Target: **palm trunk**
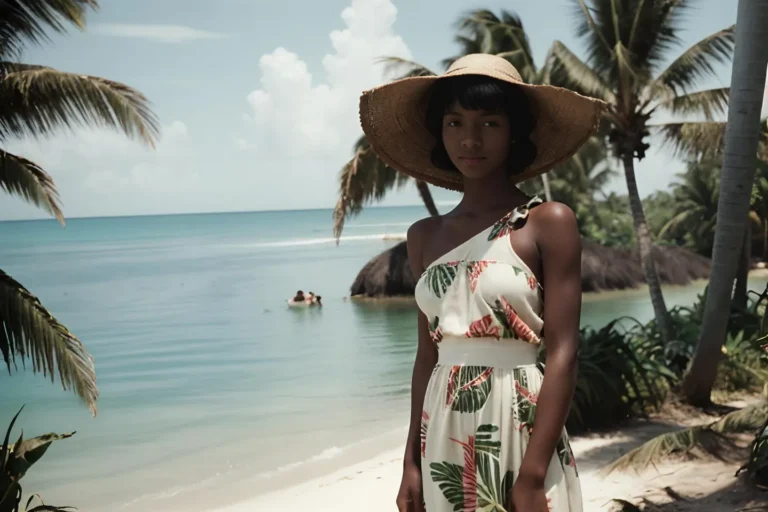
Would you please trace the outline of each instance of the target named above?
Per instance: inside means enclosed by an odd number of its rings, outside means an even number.
[[[763,244],[763,258],[762,258],[764,262],[768,262],[768,218],[764,220]]]
[[[420,180],[416,180],[416,186],[424,204],[431,216],[438,216],[439,214],[429,188],[426,182]]]
[[[733,307],[740,309],[746,309],[747,305],[748,279],[751,263],[752,246],[751,242],[752,236],[751,224],[748,218],[743,240],[741,255],[738,265],[735,289],[733,300]]]
[[[669,342],[675,338],[674,330],[666,306],[657,272],[652,256],[652,241],[638,191],[634,169],[633,154],[628,154],[623,157],[623,161],[629,197],[630,205],[634,223],[644,277],[649,289],[651,301],[659,330],[665,343]]]
[[[545,198],[547,202],[551,202],[552,198],[549,180],[547,174],[543,173],[541,176],[545,194]]]
[[[717,373],[718,364],[722,356],[721,349],[725,339],[731,304],[733,284],[749,212],[750,198],[756,167],[760,114],[765,84],[765,70],[768,63],[768,32],[764,31],[768,23],[768,3],[763,0],[740,0],[735,31],[735,50],[732,72],[732,79],[717,216],[712,268],[700,338],[693,358],[683,381],[683,391],[688,402],[695,405],[706,405],[710,403],[711,392]]]

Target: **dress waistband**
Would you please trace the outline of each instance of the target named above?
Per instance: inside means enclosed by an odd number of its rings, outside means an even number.
[[[516,339],[475,338],[451,337],[446,336],[440,341],[438,351],[438,364],[446,366],[485,366],[510,369],[522,366],[535,365],[538,361],[538,346]]]

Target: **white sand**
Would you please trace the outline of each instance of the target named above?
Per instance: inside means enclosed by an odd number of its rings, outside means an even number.
[[[586,512],[610,510],[612,498],[621,498],[637,503],[642,496],[658,503],[667,503],[670,511],[722,512],[739,509],[749,503],[750,494],[731,489],[738,464],[715,461],[678,462],[666,463],[639,475],[632,473],[614,473],[604,478],[597,474],[598,469],[627,451],[658,434],[674,428],[663,424],[649,422],[641,425],[616,431],[609,434],[572,438],[572,445],[580,472]],[[341,512],[365,510],[369,512],[396,512],[395,499],[400,482],[402,463],[402,449],[387,452],[367,461],[299,485],[257,497],[251,500],[218,509],[214,512],[328,511]],[[684,496],[686,500],[675,500],[675,493]],[[741,503],[739,507],[729,508],[734,501]]]

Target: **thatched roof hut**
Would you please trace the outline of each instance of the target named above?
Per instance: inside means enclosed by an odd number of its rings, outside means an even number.
[[[623,249],[603,246],[596,242],[584,238],[582,257],[582,291],[593,292],[636,288],[645,282],[637,249]],[[401,242],[370,260],[359,272],[350,289],[351,296],[373,298],[413,296],[415,281],[408,263],[406,242]],[[711,261],[687,249],[675,246],[655,246],[653,252],[654,261],[662,284],[686,285],[692,281],[709,277]]]

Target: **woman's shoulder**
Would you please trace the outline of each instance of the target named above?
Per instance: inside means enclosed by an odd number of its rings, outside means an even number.
[[[576,216],[573,210],[566,204],[555,201],[545,201],[530,210],[529,218],[534,223],[544,229],[551,228],[557,226],[565,227],[572,226],[576,226]]]
[[[556,252],[563,252],[567,246],[571,246],[580,252],[581,237],[576,216],[574,212],[568,205],[553,201],[546,201],[531,210],[528,221],[533,228],[537,244],[540,249],[556,250]]]

